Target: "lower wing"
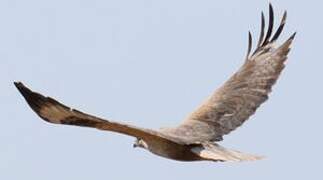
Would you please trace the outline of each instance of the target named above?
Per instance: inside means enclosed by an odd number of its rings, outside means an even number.
[[[46,97],[36,92],[34,92],[28,88],[21,82],[15,82],[14,84],[23,96],[29,105],[34,111],[39,116],[46,121],[51,123],[58,124],[74,125],[78,126],[87,127],[98,128],[96,129],[111,131],[120,133],[142,139],[146,140],[150,139],[154,139],[156,141],[167,141],[171,143],[181,143],[180,140],[173,137],[170,137],[160,132],[149,129],[140,128],[126,124],[105,120],[82,112],[71,108],[61,103],[50,97]]]

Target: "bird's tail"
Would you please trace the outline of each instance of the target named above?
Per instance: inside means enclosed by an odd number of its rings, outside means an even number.
[[[229,162],[252,161],[259,160],[264,158],[265,157],[239,152],[239,151],[227,149],[217,144],[211,143],[204,143],[199,146],[194,147],[190,150],[202,158],[206,160],[216,161]]]

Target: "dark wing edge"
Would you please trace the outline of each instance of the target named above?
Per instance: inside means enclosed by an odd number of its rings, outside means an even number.
[[[88,127],[97,128],[97,129],[111,131],[131,136],[138,138],[143,139],[153,138],[157,140],[169,141],[177,143],[183,143],[178,139],[173,138],[154,130],[141,128],[121,123],[105,120],[82,112],[71,108],[61,103],[50,97],[46,97],[36,92],[34,92],[28,88],[21,82],[14,82],[14,84],[19,91],[25,99],[28,104],[36,114],[44,120],[50,123],[59,124],[72,125],[84,127]]]
[[[174,133],[179,132],[178,135],[185,133],[195,142],[214,141],[218,141],[222,140],[222,136],[231,132],[244,123],[256,110],[261,104],[267,100],[272,87],[275,83],[284,67],[290,48],[291,43],[295,37],[296,33],[294,33],[284,42],[279,47],[274,47],[275,43],[282,31],[286,22],[287,12],[285,11],[278,28],[272,37],[274,14],[273,9],[271,4],[269,4],[269,24],[266,36],[264,33],[265,22],[263,12],[261,16],[261,31],[257,46],[253,53],[250,54],[252,47],[252,39],[250,31],[249,33],[247,54],[245,62],[239,70],[221,87],[214,92],[198,109],[188,116],[183,123],[176,127]]]

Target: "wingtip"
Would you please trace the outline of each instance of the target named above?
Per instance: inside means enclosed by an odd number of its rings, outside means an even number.
[[[26,98],[27,95],[31,93],[31,90],[26,87],[22,82],[16,81],[14,83],[15,86],[24,97]]]
[[[286,23],[287,13],[287,11],[285,11],[282,18],[279,26],[272,38],[269,42],[271,43],[277,40],[282,32],[284,27]]]
[[[23,85],[23,83],[19,81],[15,81],[13,82],[14,84],[17,88],[22,85]]]
[[[252,35],[250,31],[248,31],[248,40],[250,46],[252,42]]]
[[[269,4],[269,21],[268,28],[266,33],[265,38],[262,44],[262,46],[266,45],[269,41],[271,37],[274,24],[274,11],[272,6],[270,2]]]
[[[265,22],[265,18],[263,10],[261,13],[261,26],[260,33],[256,49],[258,49],[261,45],[263,41],[264,35]]]
[[[15,81],[14,84],[17,89],[18,89],[21,94],[24,94],[28,91],[32,92],[31,91],[31,90],[25,86],[22,82],[18,81]]]
[[[269,2],[269,7],[270,11],[273,11],[273,7],[271,2]]]
[[[295,32],[280,46],[280,50],[281,48],[284,52],[284,50],[287,52],[289,52],[290,46],[292,43],[296,35],[296,32]]]
[[[21,94],[32,109],[36,112],[38,112],[40,108],[40,107],[44,102],[45,97],[39,94],[34,92],[28,88],[21,82],[14,82],[14,84],[18,90]]]
[[[289,40],[293,40],[295,37],[297,33],[296,30],[291,36],[289,39]]]
[[[282,21],[281,25],[283,23],[286,23],[287,15],[287,11],[285,10],[283,14]]]
[[[296,36],[297,32],[294,32],[287,40],[286,42],[290,44],[291,42],[292,44],[292,42]]]
[[[248,31],[248,40],[250,44],[252,41],[252,36],[251,31]]]
[[[272,15],[274,15],[274,12],[273,7],[270,1],[269,6],[269,13]]]
[[[248,48],[246,56],[246,62],[248,59],[249,55],[251,51],[252,45],[252,35],[250,31],[248,31]]]

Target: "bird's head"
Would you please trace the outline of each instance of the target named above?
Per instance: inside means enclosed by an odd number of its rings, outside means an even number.
[[[133,145],[134,148],[138,147],[146,149],[148,149],[148,145],[147,144],[144,140],[137,138]]]

